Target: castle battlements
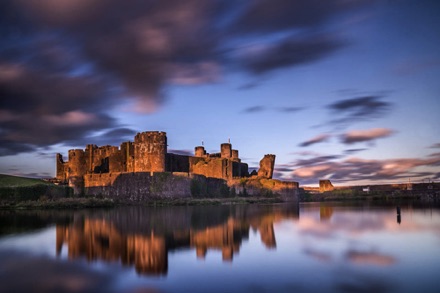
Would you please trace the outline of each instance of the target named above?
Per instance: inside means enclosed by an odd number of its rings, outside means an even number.
[[[68,151],[68,161],[64,161],[61,154],[57,154],[56,159],[57,170],[56,178],[61,181],[67,182],[73,177],[77,179],[92,174],[118,173],[131,172],[169,172],[202,175],[208,178],[215,178],[227,180],[237,178],[250,177],[247,164],[241,162],[238,150],[232,148],[232,144],[228,142],[220,144],[220,152],[208,154],[203,146],[195,146],[194,156],[190,156],[168,153],[167,148],[167,137],[166,132],[156,131],[148,131],[136,134],[133,142],[129,141],[121,143],[120,147],[107,145],[103,146],[88,144],[85,149],[72,149]],[[272,178],[275,159],[275,155],[269,153],[261,160],[258,177],[270,179]]]

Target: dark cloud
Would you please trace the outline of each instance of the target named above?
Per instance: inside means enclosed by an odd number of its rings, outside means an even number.
[[[243,57],[243,66],[250,72],[257,75],[269,72],[278,69],[314,62],[327,56],[334,51],[344,46],[346,44],[338,39],[328,36],[312,36],[305,38],[289,38],[282,41],[282,42],[256,49],[252,52]]]
[[[360,7],[372,1],[365,0],[357,1],[331,0],[324,1],[314,0],[299,0],[295,1],[287,0],[257,0],[244,7],[243,12],[233,23],[232,27],[237,34],[262,34],[275,31],[284,31],[293,29],[308,28],[315,28],[321,25],[336,15],[354,8]]]
[[[188,156],[194,156],[194,151],[190,150],[180,150],[172,149],[168,149],[168,153],[171,153],[179,155]]]
[[[280,107],[276,109],[280,112],[287,113],[293,113],[298,112],[304,109],[305,108],[299,107]]]
[[[368,149],[366,148],[359,148],[355,149],[350,149],[344,150],[344,153],[347,154],[351,154],[359,152],[360,152]]]
[[[238,87],[237,89],[240,90],[249,90],[257,87],[261,84],[258,82],[250,82],[245,84],[244,84]]]
[[[386,113],[390,110],[391,104],[388,102],[382,101],[383,98],[380,96],[363,96],[354,98],[342,100],[331,104],[326,107],[331,110],[333,115],[341,118],[334,119],[330,122],[333,124],[339,124],[350,123],[382,117]]]
[[[373,141],[380,138],[383,138],[391,136],[394,132],[393,130],[385,128],[373,128],[375,129],[363,130],[355,130],[345,133],[340,136],[342,143],[347,144],[351,144],[361,142],[366,142]]]
[[[73,146],[83,148],[88,144],[94,144],[98,146],[103,146],[108,145],[119,146],[123,142],[129,141],[133,141],[137,131],[129,128],[115,128],[113,129],[109,129],[102,132],[98,134],[95,134],[84,136],[78,139],[68,140],[63,143],[69,146]]]
[[[244,113],[250,114],[255,113],[262,112],[268,109],[264,106],[252,106],[247,108],[242,111]]]
[[[429,148],[440,148],[440,143],[436,143],[436,144],[431,145]]]
[[[241,112],[246,113],[254,113],[263,112],[268,110],[272,110],[283,113],[294,113],[303,110],[303,108],[299,107],[283,107],[269,108],[265,106],[258,105],[256,106],[248,107]]]
[[[327,141],[330,137],[330,135],[326,134],[321,134],[311,139],[306,141],[299,144],[300,147],[307,147],[311,145]]]
[[[298,1],[272,1],[190,0],[146,1],[92,0],[65,1],[43,0],[5,0],[0,2],[0,126],[1,155],[30,151],[43,146],[82,140],[100,132],[124,127],[108,114],[117,106],[129,104],[134,105],[132,110],[147,113],[154,111],[157,105],[166,101],[167,88],[174,84],[190,85],[217,82],[226,71],[239,70],[259,75],[278,69],[318,61],[346,44],[323,27],[327,22],[370,1],[356,1],[330,0],[325,2],[304,0]],[[248,44],[257,44],[258,50]],[[292,112],[297,109],[291,108],[285,112]]]

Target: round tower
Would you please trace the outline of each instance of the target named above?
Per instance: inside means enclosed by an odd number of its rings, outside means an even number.
[[[206,153],[205,148],[202,146],[198,146],[196,147],[195,148],[195,157],[205,157]]]
[[[74,176],[84,176],[87,170],[85,154],[83,150],[79,149],[73,149],[68,151],[68,157],[69,173],[69,177]]]
[[[135,137],[133,145],[134,145],[134,172],[165,172],[167,148],[167,139],[166,132],[152,131],[154,132],[148,132],[138,133]]]
[[[221,146],[221,158],[231,158],[232,154],[232,145],[229,143],[222,143]]]

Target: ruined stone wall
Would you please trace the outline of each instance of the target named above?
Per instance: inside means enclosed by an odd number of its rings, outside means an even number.
[[[248,177],[249,175],[248,168],[248,164],[234,161],[232,161],[232,167],[233,171],[232,173],[232,177],[236,178],[237,177]]]
[[[216,158],[212,158],[202,159],[190,157],[190,173],[202,175],[208,177],[224,179],[228,178],[229,173],[228,166],[230,161],[226,159]],[[230,171],[232,177],[232,165]]]
[[[277,195],[281,196],[284,200],[289,201],[298,201],[299,197],[299,186],[298,182],[288,181],[282,181],[273,179],[259,178],[242,178],[240,179],[236,179],[228,180],[228,185],[235,190],[237,194],[245,195],[258,196],[272,196]]]
[[[90,195],[102,195],[110,198],[134,201],[142,201],[156,199],[172,199],[190,197],[216,197],[229,196],[229,190],[224,180],[213,178],[207,178],[201,175],[189,174],[185,172],[176,172],[172,173],[166,172],[159,172],[151,174],[150,172],[139,172],[133,173],[119,173],[89,174],[84,176],[83,189],[85,194]],[[77,191],[81,191],[78,185]]]
[[[148,132],[138,133],[135,137],[134,144],[134,172],[164,172],[166,169],[167,139],[165,132],[159,132]]]
[[[68,167],[63,160],[63,158],[61,154],[57,153],[56,156],[56,178],[59,180],[64,181],[67,179],[66,168],[64,167]]]
[[[275,160],[275,155],[269,154],[268,154],[264,156],[264,157],[260,162],[260,168],[258,171],[258,177],[260,177],[270,179],[273,177],[274,166]]]
[[[88,172],[97,173],[106,173],[111,172],[110,167],[111,162],[110,157],[114,156],[114,160],[115,159],[121,162],[120,154],[118,156],[119,151],[118,147],[114,146],[104,146],[98,147],[95,145],[88,145],[85,151],[87,164],[88,168]],[[113,162],[112,166],[114,170],[121,170],[124,168],[121,166],[116,166],[117,162]]]
[[[153,199],[178,198],[191,196],[190,185],[191,178],[188,176],[174,176],[170,173],[164,172],[151,174],[150,172],[137,172],[135,173],[117,173],[95,174],[89,174],[84,177],[85,194],[96,195],[103,195],[111,198],[138,201]]]
[[[189,172],[189,156],[180,155],[169,153],[167,154],[166,155],[166,171],[169,172]]]
[[[322,194],[322,192],[330,191],[334,190],[334,187],[330,181],[331,180],[320,180],[319,183],[319,190]]]

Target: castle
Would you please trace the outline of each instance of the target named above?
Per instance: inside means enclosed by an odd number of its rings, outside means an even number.
[[[167,152],[167,137],[165,132],[150,131],[137,134],[134,138],[134,142],[123,142],[119,148],[115,146],[104,146],[100,147],[90,144],[86,146],[85,150],[79,149],[68,150],[68,161],[64,162],[61,154],[56,154],[56,178],[61,181],[66,182],[73,177],[82,177],[88,174],[95,174],[125,172],[183,172],[201,175],[211,178],[215,178],[227,180],[234,178],[249,177],[248,165],[241,162],[238,150],[232,149],[231,143],[222,143],[220,153],[208,154],[203,146],[196,146],[194,156],[179,155]],[[260,164],[258,176],[270,179],[273,175],[275,155],[265,155]]]

